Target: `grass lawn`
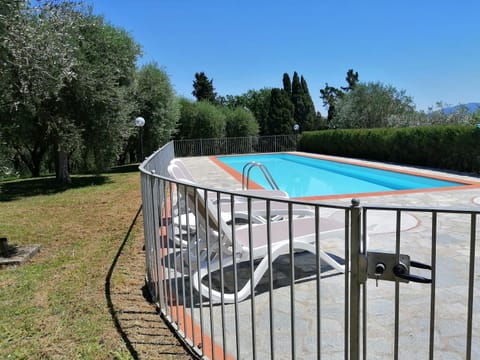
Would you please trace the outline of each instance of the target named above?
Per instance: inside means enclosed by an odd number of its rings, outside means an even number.
[[[148,354],[155,354],[157,358],[175,358],[187,356],[150,305],[141,297],[144,266],[144,259],[142,251],[143,227],[141,215],[135,221],[141,202],[139,172],[120,172],[97,176],[74,176],[72,187],[59,189],[52,178],[18,180],[0,184],[0,237],[7,237],[10,245],[22,245],[41,244],[41,250],[31,261],[19,267],[0,270],[0,359],[6,359],[109,359],[152,358]]]

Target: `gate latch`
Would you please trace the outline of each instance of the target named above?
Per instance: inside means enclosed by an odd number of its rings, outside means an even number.
[[[397,255],[393,253],[379,252],[367,252],[367,276],[376,280],[378,287],[378,280],[397,281],[408,283],[409,281],[420,283],[431,283],[431,279],[421,276],[409,273],[411,268],[418,268],[427,270],[431,270],[432,266],[411,260],[409,255],[400,254],[397,261]]]

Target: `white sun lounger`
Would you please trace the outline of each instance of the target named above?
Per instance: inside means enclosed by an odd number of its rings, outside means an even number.
[[[251,280],[254,288],[265,273],[270,263],[280,256],[290,252],[290,241],[294,251],[307,251],[316,255],[315,242],[317,238],[315,227],[317,223],[315,217],[296,218],[291,221],[286,220],[271,222],[267,224],[252,224],[247,226],[227,225],[222,217],[218,217],[219,207],[203,197],[203,191],[194,190],[194,187],[186,186],[189,200],[196,210],[195,217],[198,224],[208,224],[209,231],[205,231],[205,226],[200,226],[200,231],[197,231],[195,243],[184,249],[185,253],[183,257],[195,261],[191,277],[194,288],[202,295],[214,303],[222,301],[222,292],[211,288],[202,283],[202,279],[209,273],[231,265],[237,263],[253,259],[261,259],[254,272],[253,277],[236,294],[230,293],[223,293],[223,302],[228,303],[245,300],[251,293]],[[318,237],[322,239],[329,237],[341,238],[345,233],[344,225],[333,220],[319,218]],[[346,268],[322,250],[320,251],[319,257],[337,271],[344,272]],[[269,259],[269,251],[267,237],[267,231],[270,231],[271,247],[271,259]],[[220,253],[222,253],[223,260],[220,264]],[[202,252],[203,256],[197,257]]]

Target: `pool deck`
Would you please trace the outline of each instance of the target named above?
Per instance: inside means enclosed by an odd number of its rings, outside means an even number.
[[[457,215],[441,215],[438,225],[437,269],[435,332],[435,359],[464,359],[466,349],[466,301],[468,285],[469,220]],[[400,319],[399,340],[400,358],[424,359],[428,357],[430,295],[429,286],[420,284],[401,284],[400,289]],[[394,322],[394,283],[383,281],[376,287],[374,281],[370,279],[368,289],[368,359],[392,358]],[[330,359],[343,359],[344,337],[344,276],[340,274],[320,280],[322,288],[321,305],[321,339],[322,357]],[[359,196],[361,204],[376,205],[429,207],[480,208],[480,187],[467,187],[462,189],[391,194],[387,195]],[[312,293],[312,282],[307,281],[296,286],[296,354],[298,358],[312,359],[317,357],[310,352],[317,347],[317,338],[313,336],[317,325],[316,317],[311,315],[315,308],[315,297]],[[257,358],[270,357],[269,303],[268,294],[264,293],[255,297],[256,335],[252,336],[250,326],[240,327],[240,349],[251,349],[254,340]],[[227,190],[241,190],[241,183],[207,157],[182,158],[199,183],[209,187]],[[289,337],[288,320],[290,316],[290,294],[288,286],[275,290],[275,359],[291,359],[291,346]],[[412,259],[429,259],[430,254],[431,220],[429,216],[413,215],[417,222],[414,226],[408,226],[404,229],[405,249],[413,252]],[[480,184],[480,177],[357,160],[351,160],[359,164],[375,165],[395,169]],[[393,217],[386,217],[382,222],[382,230],[371,235],[369,248],[385,248],[391,245],[395,227]],[[480,300],[477,295],[474,300],[472,347],[472,358],[480,358],[480,311]],[[227,326],[225,345],[229,354],[235,354],[234,328]],[[330,199],[322,202],[346,205],[351,204],[351,197]],[[248,300],[240,303],[239,312],[248,315],[252,303]],[[222,329],[215,325],[213,339],[222,345]],[[227,325],[233,323],[234,310],[226,306]],[[477,244],[475,268],[480,269],[480,244]],[[252,357],[250,350],[241,350],[240,358],[248,359]],[[220,306],[213,309],[213,319],[216,324],[220,314]],[[475,284],[475,294],[480,290],[480,285]],[[475,278],[480,278],[478,269]],[[402,237],[402,253],[404,248]]]

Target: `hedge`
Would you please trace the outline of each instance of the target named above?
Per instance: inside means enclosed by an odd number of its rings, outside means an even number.
[[[304,132],[301,137],[298,146],[299,150],[313,153],[317,153],[413,165],[458,171],[476,173],[480,173],[480,129],[474,126],[437,126],[402,128],[348,129],[344,129]]]

